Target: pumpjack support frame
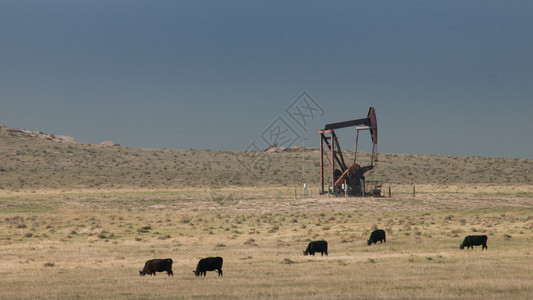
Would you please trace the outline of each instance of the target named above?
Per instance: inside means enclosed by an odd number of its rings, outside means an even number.
[[[369,111],[366,118],[342,122],[327,124],[324,129],[316,132],[320,135],[320,140],[321,194],[326,193],[324,189],[325,183],[325,156],[330,165],[331,179],[331,190],[327,190],[334,194],[342,192],[346,189],[353,195],[364,195],[364,188],[361,188],[361,179],[364,179],[364,175],[367,171],[372,170],[377,159],[377,120],[374,107],[370,107]],[[356,138],[353,163],[348,166],[343,156],[338,139],[335,133],[335,129],[338,129],[356,126]],[[371,162],[369,166],[361,167],[357,162],[357,150],[360,130],[369,130],[371,135],[372,143],[372,147]],[[325,155],[329,149],[329,156]],[[325,152],[324,147],[328,147]]]

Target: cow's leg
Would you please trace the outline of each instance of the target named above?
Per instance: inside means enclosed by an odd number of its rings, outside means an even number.
[[[218,269],[218,276],[223,276],[223,273],[221,269]]]

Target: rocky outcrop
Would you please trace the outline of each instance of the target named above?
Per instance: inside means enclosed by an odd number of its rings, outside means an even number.
[[[313,150],[319,151],[318,150],[317,148],[307,148],[300,146],[283,147],[275,148],[277,147],[277,143],[276,143],[263,150],[266,153],[273,153],[292,152],[299,152]]]
[[[265,149],[262,151],[267,153],[276,152],[278,143],[276,142]]]
[[[55,135],[51,133],[47,134],[40,131],[33,131],[22,129],[13,128],[9,128],[5,126],[0,126],[0,134],[3,135],[15,137],[23,137],[38,138],[48,140],[65,143],[77,143],[75,139],[69,136],[59,135]]]
[[[117,144],[111,141],[104,141],[100,143],[100,145],[107,146],[120,146],[120,144]]]

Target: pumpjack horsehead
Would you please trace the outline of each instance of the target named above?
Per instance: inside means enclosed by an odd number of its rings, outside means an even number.
[[[365,195],[361,185],[361,180],[364,179],[364,174],[374,168],[374,161],[377,161],[377,120],[374,107],[370,107],[369,111],[366,118],[342,122],[327,124],[324,129],[317,132],[320,136],[320,154],[321,176],[321,194],[327,193],[324,191],[326,166],[324,162],[325,160],[329,163],[331,174],[331,192],[335,194],[347,192],[348,194],[356,196]],[[356,126],[356,138],[353,163],[347,165],[344,159],[335,130],[352,126]],[[357,153],[359,130],[369,130],[372,142],[372,152],[369,166],[360,166],[357,162]],[[326,147],[326,152],[323,148]]]

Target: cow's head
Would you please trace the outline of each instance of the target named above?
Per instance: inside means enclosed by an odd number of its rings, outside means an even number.
[[[146,274],[144,273],[143,272],[139,270],[140,276],[144,276]]]
[[[303,254],[306,256],[310,253],[306,250],[307,251],[303,251]]]
[[[372,240],[369,239],[367,242],[367,244],[369,247],[372,243]]]
[[[194,276],[199,276],[199,271],[197,270],[193,270],[193,273],[196,275]]]
[[[460,244],[460,249],[463,250],[464,248],[464,244]]]

